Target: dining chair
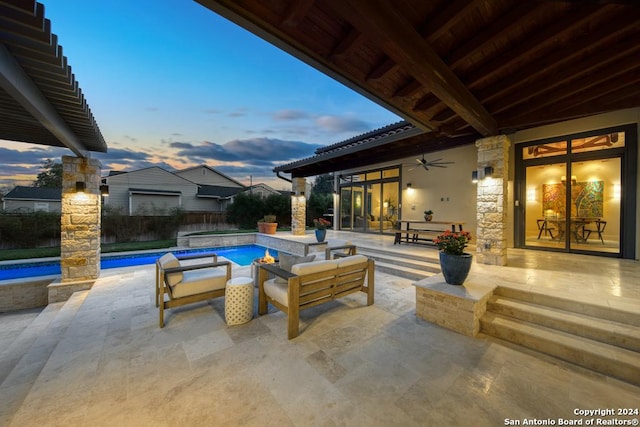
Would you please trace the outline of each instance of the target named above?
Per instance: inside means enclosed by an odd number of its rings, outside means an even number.
[[[537,224],[539,231],[539,233],[537,239],[539,240],[544,232],[545,236],[549,234],[553,240],[554,236],[552,231],[556,229],[553,227],[549,227],[549,222],[545,219],[539,219],[537,220]]]
[[[601,241],[604,246],[604,243],[603,234],[607,224],[607,221],[600,220],[596,220],[595,223],[596,226],[595,230],[586,228],[584,230],[584,240],[587,241],[587,240],[591,234],[593,232],[597,233],[598,237]]]

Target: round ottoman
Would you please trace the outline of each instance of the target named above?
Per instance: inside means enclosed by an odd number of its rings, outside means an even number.
[[[248,277],[238,277],[227,280],[225,295],[225,320],[228,325],[236,325],[245,323],[249,321],[253,318],[253,306],[254,284],[253,279]]]

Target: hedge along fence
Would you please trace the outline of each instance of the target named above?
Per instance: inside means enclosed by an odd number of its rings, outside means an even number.
[[[101,233],[103,243],[114,243],[140,241],[163,240],[176,238],[178,231],[186,228],[192,230],[223,230],[231,228],[226,224],[226,216],[224,212],[202,213],[186,213],[177,210],[169,215],[138,215],[132,216],[124,215],[117,211],[105,209],[102,216]],[[56,212],[49,213],[39,212],[15,213],[0,212],[0,249],[11,249],[45,247],[60,246],[60,213]]]
[[[35,211],[37,212],[19,213],[12,213],[0,212],[0,248],[8,249],[19,248],[33,248],[41,246],[52,246],[59,245],[61,229],[60,213],[56,212],[49,212]]]

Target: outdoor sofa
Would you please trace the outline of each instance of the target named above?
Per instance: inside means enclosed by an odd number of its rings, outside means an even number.
[[[258,310],[260,315],[267,314],[269,303],[286,314],[288,321],[288,340],[297,337],[299,333],[299,319],[300,311],[337,299],[355,292],[364,292],[367,296],[367,306],[374,304],[374,273],[375,265],[374,260],[370,259],[363,255],[353,255],[335,259],[307,262],[292,265],[290,272],[272,264],[261,264],[259,268],[258,284],[259,290],[259,301]],[[269,279],[269,273],[276,277]]]

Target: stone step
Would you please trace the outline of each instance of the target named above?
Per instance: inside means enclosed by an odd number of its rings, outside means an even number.
[[[605,319],[567,311],[498,295],[493,295],[488,303],[487,310],[494,313],[522,320],[531,323],[559,330],[576,335],[638,352],[640,352],[640,328],[636,326]]]
[[[358,246],[358,252],[374,255],[373,254],[387,258],[399,258],[424,262],[434,263],[439,265],[439,255],[437,250],[422,251],[424,253],[417,254],[404,251],[400,248],[397,250],[391,250],[381,249],[374,247],[362,246]]]
[[[375,260],[377,270],[392,275],[416,281],[429,277],[440,272],[439,261],[434,261],[433,259],[399,252],[381,250],[364,247],[358,247],[358,253],[365,255]]]
[[[376,260],[376,270],[395,276],[404,278],[416,281],[426,278],[438,273],[426,269],[420,268],[411,268],[404,266],[399,266],[396,264],[392,264]]]
[[[599,305],[580,300],[580,296],[570,299],[547,294],[542,294],[519,289],[503,287],[502,286],[497,288],[494,294],[514,299],[571,312],[613,321],[625,324],[640,326],[640,314],[637,310],[633,311],[622,308],[618,308],[613,305]]]
[[[494,313],[488,312],[481,319],[481,329],[483,333],[556,357],[560,359],[627,382],[640,387],[640,354],[636,352],[531,323]]]
[[[67,302],[51,304],[59,306],[49,321],[42,319],[42,325],[35,324],[33,328],[40,328],[40,331],[25,331],[25,341],[33,340],[31,345],[6,377],[0,386],[0,393],[3,397],[0,401],[0,425],[9,425],[14,415],[21,405],[51,355],[57,346],[75,317],[89,291],[81,291],[73,294]],[[42,316],[48,317],[53,314],[47,310]],[[35,339],[26,336],[33,334],[37,335]],[[16,347],[13,351],[17,351]]]
[[[27,324],[21,324],[22,330],[11,342],[3,342],[3,348],[0,352],[0,386],[6,378],[23,356],[33,344],[42,334],[50,324],[64,304],[64,303],[51,304],[39,310],[41,312]]]

